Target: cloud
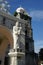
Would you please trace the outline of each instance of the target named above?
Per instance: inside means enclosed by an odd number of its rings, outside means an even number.
[[[39,20],[39,21],[43,20],[43,10],[32,10],[34,11],[30,11],[30,15],[31,15],[33,20]]]
[[[0,0],[1,3],[3,0]]]
[[[39,52],[42,47],[43,49],[43,40],[37,40],[37,42],[36,40],[34,44],[35,46],[35,52]]]

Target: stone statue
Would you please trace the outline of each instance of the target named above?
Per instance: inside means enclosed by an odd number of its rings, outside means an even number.
[[[18,23],[20,22],[16,22],[16,24],[13,28],[13,33],[14,45],[14,49],[16,49],[18,44],[19,44],[19,39],[21,32],[22,29],[21,24]]]
[[[20,35],[21,31],[21,29],[22,29],[20,24],[18,23],[20,22],[16,22],[16,26],[15,24],[13,31],[14,29],[14,33],[17,35]],[[20,26],[19,27],[19,25],[20,25]]]

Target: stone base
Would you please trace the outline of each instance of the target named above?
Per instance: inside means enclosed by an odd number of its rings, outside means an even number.
[[[9,53],[8,54],[10,57],[10,65],[22,65],[22,60],[23,62],[22,57],[26,56],[25,55],[25,53],[21,52],[17,52],[15,51],[14,53],[14,49],[11,49]]]
[[[13,50],[15,49],[11,49],[9,53],[7,54],[10,56],[22,56],[26,54],[22,52],[17,52]]]

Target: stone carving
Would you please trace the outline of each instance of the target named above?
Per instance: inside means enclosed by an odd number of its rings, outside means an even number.
[[[13,28],[13,32],[14,44],[14,49],[16,49],[18,45],[18,47],[19,47],[18,43],[19,44],[20,37],[19,39],[21,32],[22,28],[20,23],[18,22],[16,22],[16,24]]]
[[[22,25],[18,23],[20,22],[16,22],[16,25],[12,28],[14,28],[13,31],[16,35],[20,35],[21,33],[21,28],[22,30],[21,26]],[[19,27],[19,25],[20,25],[20,26]]]

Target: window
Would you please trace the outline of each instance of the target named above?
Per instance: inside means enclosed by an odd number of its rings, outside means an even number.
[[[22,52],[22,49],[20,49],[20,52]]]
[[[21,58],[21,56],[17,56],[17,59],[20,60]]]
[[[19,52],[19,49],[17,49],[17,52]]]
[[[3,19],[3,24],[5,24],[5,16]]]
[[[24,18],[24,14],[21,14],[20,12],[20,18],[23,19]]]
[[[29,44],[27,42],[25,45],[25,48],[28,52],[29,46]]]
[[[25,29],[25,35],[27,35],[27,29]]]

